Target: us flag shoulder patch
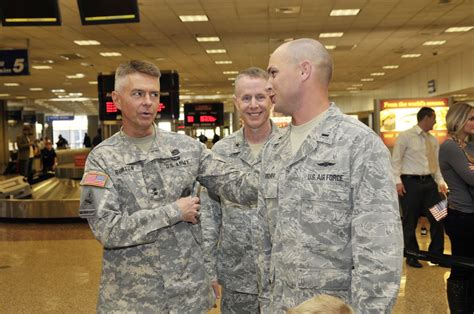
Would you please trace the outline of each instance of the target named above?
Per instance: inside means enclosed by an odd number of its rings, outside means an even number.
[[[105,185],[109,177],[107,174],[100,172],[89,172],[84,175],[84,176],[81,182],[81,185],[86,186],[105,187]]]

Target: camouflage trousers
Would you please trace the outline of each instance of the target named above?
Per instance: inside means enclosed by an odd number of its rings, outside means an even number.
[[[221,314],[242,314],[246,313],[251,314],[255,314],[259,313],[258,294],[251,294],[238,292],[231,290],[226,289],[222,286],[221,309]]]

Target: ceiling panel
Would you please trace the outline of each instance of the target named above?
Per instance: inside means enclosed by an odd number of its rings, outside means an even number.
[[[467,33],[445,33],[446,28],[454,26],[474,26],[474,0],[379,0],[375,1],[361,0],[273,0],[139,0],[141,22],[132,24],[93,26],[81,26],[76,0],[59,0],[63,26],[45,27],[0,27],[0,49],[29,48],[30,65],[46,65],[47,60],[52,60],[52,70],[38,70],[30,68],[31,75],[26,77],[0,77],[0,94],[11,94],[1,99],[8,99],[17,105],[22,103],[16,96],[27,96],[26,105],[42,112],[57,110],[89,113],[97,113],[97,85],[90,85],[89,81],[95,81],[99,72],[113,72],[119,63],[132,58],[145,59],[154,62],[163,70],[175,69],[180,73],[181,95],[196,96],[230,95],[233,90],[232,82],[227,79],[233,75],[224,75],[222,71],[239,70],[251,66],[266,68],[270,53],[286,39],[304,37],[318,38],[321,32],[345,32],[342,38],[324,38],[320,41],[326,45],[337,45],[336,49],[330,51],[335,63],[335,73],[330,92],[342,95],[348,94],[347,88],[353,84],[360,84],[362,78],[370,77],[370,73],[381,71],[387,73],[382,77],[377,77],[374,82],[363,82],[363,90],[375,89],[457,53],[474,49],[474,29]],[[58,103],[52,100],[58,97],[50,90],[59,88],[65,89],[66,93],[82,93],[88,100],[76,102],[70,101]],[[208,14],[209,22],[181,23],[178,15]],[[361,8],[359,15],[346,17],[329,17],[331,9],[350,9]],[[72,41],[80,39],[92,39],[101,42],[101,46],[78,46]],[[198,43],[195,36],[219,36],[221,41],[216,43]],[[443,46],[422,46],[427,40],[447,40]],[[402,53],[421,53],[422,57],[415,59],[401,59]],[[228,51],[224,54],[206,54],[205,49],[223,48]],[[122,57],[102,57],[99,52],[120,52]],[[67,79],[66,75],[82,73],[86,76],[81,79]],[[382,65],[397,64],[400,68],[392,70],[382,70]],[[67,60],[60,56],[79,54],[81,58]],[[231,65],[216,65],[217,60],[231,60]],[[5,87],[4,82],[19,82],[19,87]],[[285,14],[281,12],[290,8],[296,9],[295,14]],[[474,98],[474,87],[464,92]],[[30,91],[30,87],[42,87],[43,91]]]

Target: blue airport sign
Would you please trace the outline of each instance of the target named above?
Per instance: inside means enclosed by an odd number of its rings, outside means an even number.
[[[18,49],[14,50],[0,50],[0,76],[9,76],[30,75],[29,71],[28,52],[26,49]]]
[[[46,122],[51,123],[53,121],[59,121],[70,120],[74,120],[74,115],[69,115],[65,116],[46,116],[45,118]]]

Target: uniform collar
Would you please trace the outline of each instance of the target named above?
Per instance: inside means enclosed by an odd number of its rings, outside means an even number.
[[[165,141],[164,136],[165,131],[159,129],[154,122],[154,128],[155,136],[152,143],[149,152],[144,152],[135,145],[131,145],[131,142],[120,132],[118,135],[118,139],[121,143],[124,154],[124,160],[126,164],[132,164],[141,161],[150,161],[156,159],[169,159],[172,157],[176,157],[180,152],[174,149]]]

